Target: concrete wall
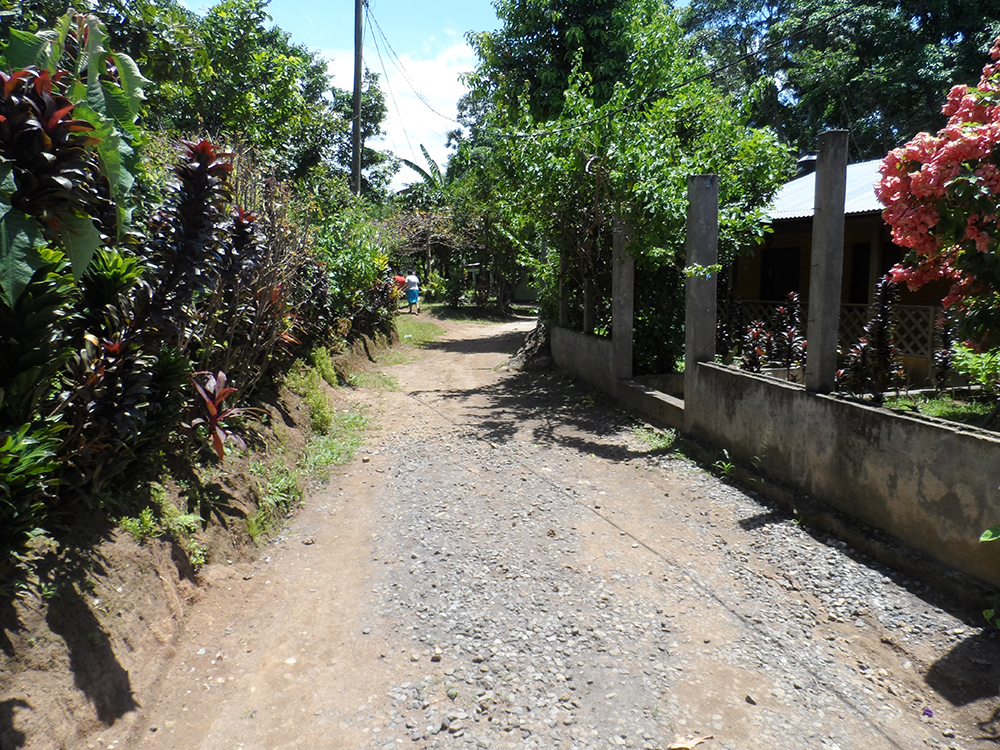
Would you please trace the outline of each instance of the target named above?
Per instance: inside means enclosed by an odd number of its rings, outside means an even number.
[[[995,585],[1000,585],[1000,543],[979,544],[982,531],[1000,521],[1000,441],[995,435],[970,428],[955,427],[940,421],[898,415],[833,397],[806,393],[802,387],[708,363],[699,364],[699,394],[687,394],[685,409],[689,433],[727,451],[740,462],[754,462],[763,473],[784,484],[801,490],[855,519],[884,530],[905,543],[945,563]]]
[[[646,383],[626,378],[620,380],[614,371],[612,341],[553,325],[550,329],[550,344],[554,363],[562,370],[583,380],[592,386],[610,395],[648,419],[667,427],[682,429],[683,425],[684,401],[669,392],[660,391],[658,387],[672,388],[676,391],[681,389],[682,379],[677,376],[664,378],[662,383]]]
[[[613,348],[611,340],[553,325],[550,329],[550,343],[554,362],[559,368],[580,378],[589,384],[609,394],[613,394],[617,383],[617,379],[613,370]]]

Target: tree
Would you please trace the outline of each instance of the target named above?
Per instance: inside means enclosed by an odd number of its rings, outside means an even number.
[[[222,0],[197,21],[196,31],[210,64],[193,68],[193,78],[177,84],[169,97],[173,105],[164,115],[162,124],[190,132],[206,132],[214,136],[225,134],[264,151],[280,176],[299,178],[324,161],[334,147],[338,135],[346,126],[326,96],[331,86],[325,60],[317,54],[290,42],[288,34],[277,27],[265,28],[267,0]]]
[[[847,128],[851,133],[851,157],[858,160],[878,157],[918,130],[935,130],[944,124],[936,108],[953,80],[969,80],[978,72],[981,56],[999,28],[1000,6],[969,0],[774,0],[764,3],[722,0],[693,0],[685,12],[685,27],[714,67],[732,65],[715,78],[745,104],[755,124],[769,124],[801,151],[812,150],[819,133],[828,128]]]
[[[177,0],[106,0],[100,3],[97,13],[107,28],[111,44],[133,58],[150,81],[146,89],[145,120],[147,126],[170,125],[177,112],[178,100],[187,97],[190,93],[186,81],[205,79],[209,74],[211,62],[198,30],[200,21],[197,15],[183,7]]]
[[[383,127],[387,113],[385,96],[378,84],[379,76],[366,69],[364,73],[361,100],[362,181],[361,194],[382,199],[387,195],[389,184],[400,167],[391,153],[374,149],[369,143],[385,138]],[[335,163],[344,174],[350,176],[352,169],[352,145],[353,95],[350,91],[334,87],[332,91],[332,108],[347,126],[338,132],[333,146]]]
[[[609,99],[598,90],[582,51],[577,51],[557,115],[547,119],[535,113],[554,108],[538,108],[525,96],[515,121],[499,106],[487,114],[503,147],[503,158],[486,161],[479,184],[488,189],[498,224],[513,249],[534,260],[536,276],[542,280],[544,315],[554,317],[560,282],[569,296],[573,324],[598,333],[608,333],[613,232],[616,224],[627,226],[634,238],[629,249],[641,269],[637,278],[636,365],[647,371],[670,371],[683,344],[683,241],[686,207],[685,180],[690,173],[715,172],[721,176],[723,262],[761,226],[762,209],[785,174],[788,156],[771,132],[748,129],[724,94],[704,80],[694,81],[706,69],[691,60],[691,47],[684,39],[673,12],[656,0],[628,0],[616,4],[617,18],[628,20],[608,46],[613,60],[617,50],[628,50],[627,65]],[[492,101],[516,99],[513,91]]]
[[[956,309],[961,315],[961,330],[983,348],[1000,346],[1000,168],[997,161],[997,147],[1000,142],[1000,38],[996,39],[990,53],[994,62],[984,66],[978,86],[954,85],[941,112],[950,118],[936,136],[921,132],[902,147],[888,153],[880,169],[882,177],[875,191],[886,208],[883,217],[892,227],[894,242],[912,251],[904,262],[892,269],[893,280],[906,282],[912,290],[934,279],[949,279],[954,283],[943,305]]]
[[[628,6],[632,3],[616,0],[495,0],[494,6],[503,26],[499,31],[470,34],[469,41],[482,61],[470,78],[474,88],[490,95],[498,107],[512,112],[517,109],[519,97],[526,92],[533,117],[544,119],[557,115],[563,107],[563,95],[575,65],[591,75],[595,98],[602,102],[608,100],[626,68],[629,50],[622,43],[628,38],[624,31],[629,19]]]

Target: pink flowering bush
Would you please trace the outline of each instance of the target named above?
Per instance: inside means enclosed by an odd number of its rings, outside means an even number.
[[[891,270],[892,281],[905,282],[911,290],[937,279],[949,279],[954,283],[943,304],[961,311],[964,332],[981,347],[1000,346],[1000,39],[996,40],[990,52],[993,62],[985,66],[978,87],[953,86],[942,111],[950,117],[946,126],[935,135],[922,132],[901,148],[891,151],[880,166],[881,179],[875,190],[886,209],[882,216],[892,228],[893,242],[912,251],[905,261]]]

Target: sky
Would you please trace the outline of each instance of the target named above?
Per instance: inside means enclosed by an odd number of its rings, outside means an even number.
[[[455,121],[457,100],[466,92],[458,77],[475,66],[476,58],[465,38],[467,32],[494,30],[499,25],[491,0],[369,0],[363,54],[365,65],[379,75],[388,110],[385,126],[388,136],[381,142],[367,144],[381,150],[389,150],[422,166],[427,164],[419,148],[422,143],[442,168],[447,159],[446,133],[460,126]],[[267,9],[275,24],[290,34],[293,42],[319,52],[328,60],[334,86],[353,90],[354,0],[272,0]],[[421,177],[403,165],[393,184],[396,189]],[[414,89],[439,113],[435,114],[420,99]]]

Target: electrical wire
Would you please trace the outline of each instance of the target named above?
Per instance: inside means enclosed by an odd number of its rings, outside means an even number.
[[[378,40],[373,35],[372,42],[379,59],[380,65],[385,76],[385,84],[388,91],[398,118],[411,156],[415,157],[415,152],[410,141],[404,121],[389,80],[389,76],[378,44]],[[366,3],[366,27],[368,20],[370,11]]]
[[[432,106],[423,93],[418,90],[409,76],[399,57],[388,40],[374,15],[375,14],[371,14],[371,19],[374,24],[376,30],[381,37],[390,54],[394,65],[415,95],[430,111],[448,121],[454,123],[459,124],[455,118],[443,114],[438,111]]]
[[[853,10],[855,8],[849,5],[819,22],[795,31],[783,38],[767,44],[755,51],[742,56],[727,64],[664,89],[659,89],[649,94],[638,101],[615,109],[594,118],[557,128],[526,133],[496,133],[497,137],[504,139],[517,139],[560,134],[573,131],[647,105],[668,94],[698,81],[710,78],[749,59],[754,58],[766,51],[790,41],[794,37],[828,24],[837,18]]]

